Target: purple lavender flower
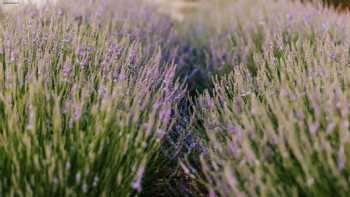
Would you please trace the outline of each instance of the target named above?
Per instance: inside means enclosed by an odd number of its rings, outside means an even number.
[[[129,58],[130,62],[131,65],[135,65],[137,62],[137,53],[136,49],[133,49],[130,54]]]
[[[281,93],[281,96],[289,98],[290,95],[287,89],[282,89],[280,93]]]
[[[225,173],[228,184],[232,187],[235,187],[237,183],[237,181],[235,175],[234,176],[233,172],[229,172],[231,171]]]
[[[107,54],[112,54],[116,51],[117,47],[118,46],[114,43],[110,43],[107,51],[109,53]]]
[[[324,33],[328,32],[329,28],[329,24],[327,22],[323,22],[322,25],[322,29]]]
[[[227,130],[231,133],[235,134],[239,131],[238,130],[234,125],[230,123],[230,124],[227,125]]]
[[[80,119],[81,115],[81,108],[79,104],[76,104],[74,108],[75,109],[74,114],[74,120],[76,120],[76,121]]]
[[[334,50],[331,54],[330,58],[334,61],[338,60],[337,59],[337,54]]]
[[[319,128],[319,123],[315,122],[310,124],[309,125],[309,132],[314,135],[315,133],[316,135],[316,133]]]
[[[85,69],[87,66],[89,62],[90,61],[86,58],[84,58],[80,63],[80,65],[81,69]]]
[[[346,160],[345,156],[344,149],[345,148],[341,147],[340,148],[337,155],[338,165],[338,170],[341,171],[345,168],[346,162]]]
[[[81,48],[78,48],[76,52],[78,56],[82,57],[85,56],[86,52],[85,53],[85,49]]]
[[[305,25],[306,25],[310,24],[311,20],[311,15],[307,15],[306,17],[305,15],[303,22],[304,20]]]
[[[136,191],[140,193],[142,190],[142,180],[144,173],[145,167],[143,166],[141,167],[140,167],[137,173],[136,179],[132,184],[132,188],[136,190]]]
[[[214,104],[213,98],[212,100],[211,98],[207,100],[207,104],[209,108],[214,108],[215,106],[215,102]]]
[[[331,134],[336,126],[336,123],[333,121],[332,121],[327,125],[326,132],[327,134]]]
[[[30,121],[27,126],[26,128],[29,130],[31,130],[35,127],[33,127],[33,123]]]
[[[270,141],[271,144],[273,145],[277,145],[279,142],[279,140],[277,136],[273,136]]]
[[[168,108],[161,110],[160,115],[160,118],[161,116],[163,122],[168,123],[171,117],[171,109],[169,108]]]
[[[287,16],[288,24],[290,25],[292,22],[294,18],[294,17],[293,13],[288,13]]]
[[[234,140],[230,142],[229,145],[229,149],[234,158],[237,159],[240,157],[241,151],[239,147],[235,141]]]
[[[157,139],[163,139],[164,135],[165,137],[166,131],[166,130],[162,128],[160,128],[159,130],[158,128],[156,135],[157,133]]]
[[[214,192],[216,191],[210,190],[209,195],[209,197],[217,197],[216,193]]]
[[[91,47],[87,47],[86,51],[88,54],[92,54],[93,53],[95,49],[94,48],[90,46]]]
[[[101,86],[99,89],[99,95],[102,95],[100,96],[105,97],[107,93],[107,88],[105,86]]]
[[[10,62],[14,62],[16,59],[18,54],[14,51],[11,51],[10,56]]]
[[[64,15],[64,11],[61,9],[59,9],[57,13],[58,15],[58,16],[62,17]]]
[[[242,112],[242,108],[243,102],[241,97],[237,97],[235,100],[235,112],[238,113],[238,114]]]
[[[72,69],[70,65],[66,64],[63,66],[63,75],[65,78],[69,77],[72,71]]]

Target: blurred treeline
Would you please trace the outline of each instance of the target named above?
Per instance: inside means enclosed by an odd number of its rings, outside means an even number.
[[[338,7],[346,8],[349,9],[350,7],[350,0],[324,0],[324,2],[328,4],[332,4]]]
[[[330,6],[340,9],[345,10],[343,9],[349,10],[350,8],[350,0],[316,0],[317,1],[321,1],[328,6]],[[314,1],[315,3],[315,0],[301,0],[301,1],[305,2],[310,1]]]

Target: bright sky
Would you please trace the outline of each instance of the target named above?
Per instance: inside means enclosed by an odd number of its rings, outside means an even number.
[[[50,1],[57,1],[55,0],[0,0],[0,10],[2,9],[6,10],[16,7],[16,5],[30,2],[38,5],[43,5],[45,2]]]
[[[197,3],[189,2],[185,0],[143,0],[149,3],[155,4],[159,7],[159,11],[168,14],[174,18],[175,19],[180,21],[184,20],[185,16],[182,12],[181,10],[186,7],[192,7],[197,5]],[[19,4],[24,3],[30,2],[34,3],[38,5],[43,5],[45,2],[50,1],[58,1],[56,0],[0,0],[0,11],[2,9],[1,8],[8,9],[15,7],[16,5],[15,3]]]

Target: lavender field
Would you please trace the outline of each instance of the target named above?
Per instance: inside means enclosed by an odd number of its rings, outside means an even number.
[[[41,3],[23,3],[10,8],[0,7],[0,196],[206,196],[210,197],[249,196],[348,196],[350,192],[350,68],[350,14],[347,1],[239,0],[219,0],[187,3],[141,0],[58,0]]]

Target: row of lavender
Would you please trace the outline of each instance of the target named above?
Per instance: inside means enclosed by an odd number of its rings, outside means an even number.
[[[118,195],[129,196],[142,190],[142,181],[146,166],[159,153],[160,143],[173,126],[172,112],[185,93],[175,78],[175,66],[170,60],[175,51],[176,33],[171,33],[173,26],[169,19],[156,16],[151,8],[147,8],[135,1],[62,1],[55,5],[48,5],[39,9],[29,5],[18,9],[15,13],[7,13],[1,20],[0,53],[0,196],[82,196],[89,195],[114,196]]]
[[[350,49],[350,26],[348,13],[339,14],[316,5],[304,5],[296,2],[267,0],[263,1],[240,0],[228,7],[224,27],[235,29],[228,35],[235,61],[229,61],[230,68],[228,74],[219,76],[214,79],[214,90],[205,92],[198,100],[196,113],[201,123],[193,126],[198,130],[200,135],[206,134],[204,142],[207,148],[200,157],[201,168],[188,164],[187,171],[196,179],[202,181],[212,196],[345,196],[349,193],[350,177],[349,153],[350,131],[349,125]]]

